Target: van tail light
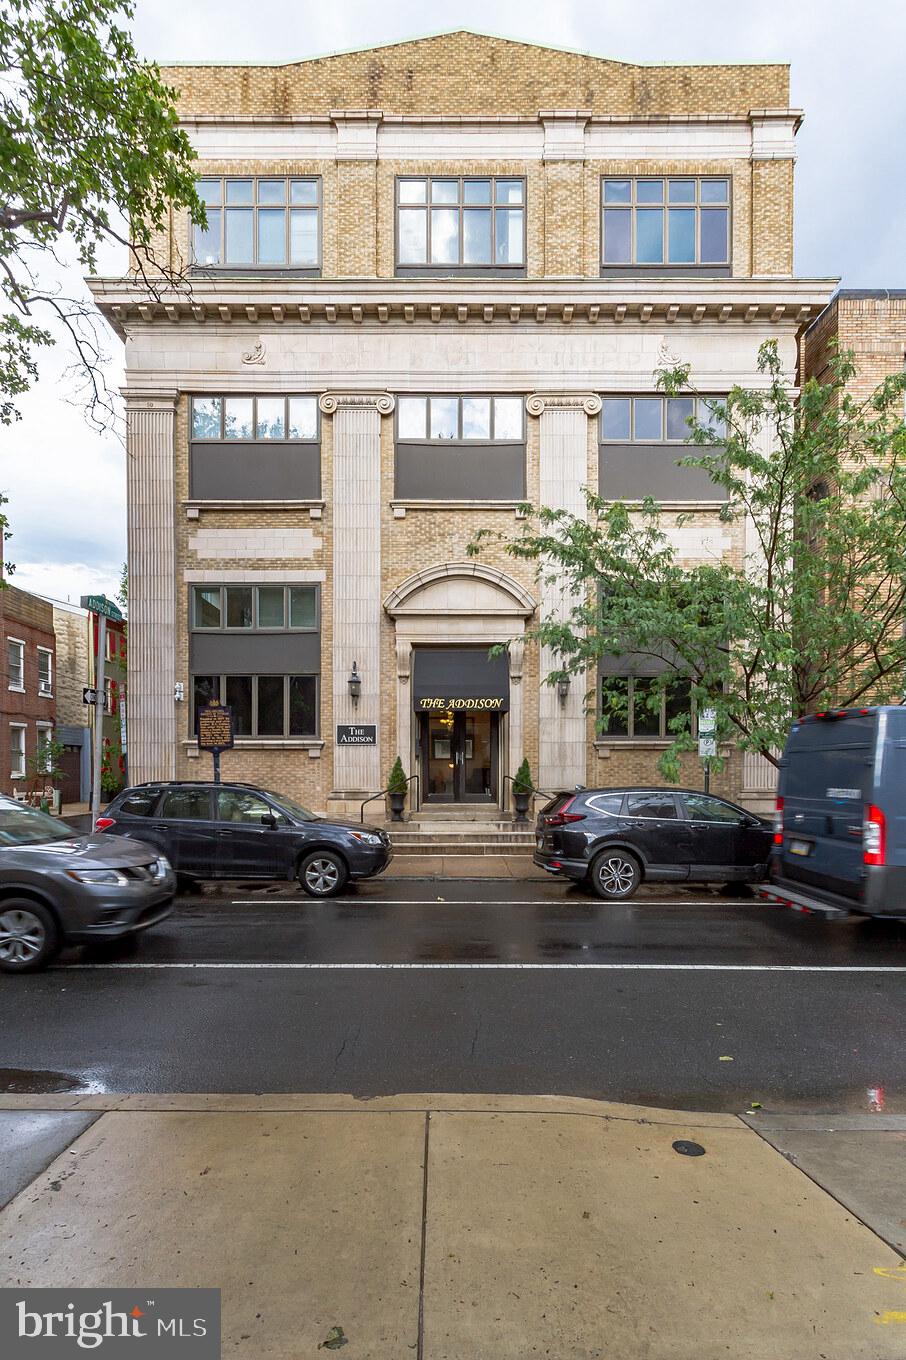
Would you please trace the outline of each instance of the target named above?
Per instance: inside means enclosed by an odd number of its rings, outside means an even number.
[[[781,797],[777,797],[775,806],[773,843],[778,846],[781,846],[783,842],[783,821],[784,799]]]
[[[568,811],[575,801],[575,797],[571,797],[558,812],[550,816],[544,817],[545,825],[549,827],[560,827],[569,824],[585,820],[585,814],[579,813],[572,813]]]
[[[107,830],[115,825],[115,820],[108,817],[99,817],[96,822],[94,828],[95,832],[102,832]]]
[[[886,861],[886,820],[882,811],[874,805],[868,805],[863,824],[863,860],[866,865],[884,865]]]

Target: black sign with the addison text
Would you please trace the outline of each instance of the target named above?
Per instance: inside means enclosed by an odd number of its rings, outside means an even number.
[[[198,745],[200,750],[215,752],[231,749],[234,745],[234,736],[232,708],[215,701],[197,709],[198,736]]]
[[[337,745],[365,745],[372,746],[376,745],[376,725],[337,725],[336,736]]]

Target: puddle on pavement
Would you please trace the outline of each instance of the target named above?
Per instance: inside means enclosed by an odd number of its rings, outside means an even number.
[[[86,1090],[85,1083],[78,1078],[66,1073],[47,1070],[0,1068],[0,1092],[7,1094],[36,1094],[65,1093]]]

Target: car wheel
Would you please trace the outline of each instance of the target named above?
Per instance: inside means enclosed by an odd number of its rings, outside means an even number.
[[[43,905],[27,898],[10,898],[0,902],[0,972],[29,972],[45,967],[59,952],[61,945],[59,928],[51,911]]]
[[[636,891],[642,879],[641,866],[636,857],[628,852],[620,850],[603,851],[594,861],[591,868],[589,878],[593,890],[598,897],[607,900],[616,901],[631,897]]]
[[[298,881],[304,892],[315,898],[327,898],[337,895],[344,887],[348,878],[348,869],[342,857],[331,851],[322,850],[311,853],[301,861],[298,873]]]

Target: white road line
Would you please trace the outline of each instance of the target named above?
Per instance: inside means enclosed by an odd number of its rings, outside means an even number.
[[[57,971],[90,970],[261,970],[312,971],[425,971],[448,970],[475,971],[633,971],[700,972],[887,974],[906,974],[906,966],[840,965],[669,963],[571,962],[486,962],[271,962],[135,962],[79,963],[56,965]]]
[[[571,906],[578,902],[587,905],[595,905],[596,898],[566,899],[453,899],[446,898],[414,899],[385,899],[374,896],[349,898],[314,899],[302,894],[296,897],[263,896],[256,899],[237,899],[226,902],[221,899],[221,905],[259,905],[263,903],[285,903],[295,905],[307,905],[319,900],[338,905],[356,905],[365,906],[373,902],[382,905],[423,905],[427,906],[450,905],[482,906],[486,905],[551,906]],[[683,900],[633,899],[622,903],[601,901],[602,906],[626,905],[630,906],[713,907],[723,909],[775,904],[761,903],[754,899],[736,900]],[[219,899],[208,899],[216,904]]]

